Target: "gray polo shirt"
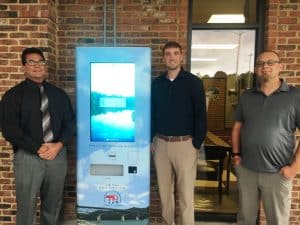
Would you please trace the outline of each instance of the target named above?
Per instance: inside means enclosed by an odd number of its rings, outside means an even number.
[[[241,134],[241,142],[242,164],[249,169],[261,172],[277,172],[283,167],[290,164],[294,155],[295,143],[294,133],[296,129],[300,124],[300,90],[288,85],[283,81],[280,88],[272,94],[268,96],[261,92],[258,87],[245,91],[241,97],[235,113],[235,120],[243,123]]]

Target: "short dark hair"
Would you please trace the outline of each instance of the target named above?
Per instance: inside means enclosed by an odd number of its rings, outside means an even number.
[[[38,54],[43,58],[41,59],[45,60],[45,58],[41,49],[35,47],[32,47],[24,49],[21,56],[22,64],[23,65],[27,64],[26,63],[26,56],[29,54]]]
[[[182,54],[182,48],[180,44],[174,41],[171,41],[167,42],[164,46],[162,50],[163,55],[165,51],[165,50],[169,48],[179,48],[179,49]]]

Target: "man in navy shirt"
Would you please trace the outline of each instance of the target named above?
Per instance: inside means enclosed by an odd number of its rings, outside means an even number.
[[[17,206],[16,225],[31,225],[35,224],[36,205],[36,198],[39,193],[41,204],[41,212],[40,216],[42,225],[57,225],[62,204],[63,193],[65,178],[67,170],[67,161],[65,145],[73,134],[74,128],[74,115],[70,101],[68,97],[64,91],[51,84],[46,81],[47,63],[41,50],[37,48],[26,48],[22,53],[22,68],[25,74],[26,79],[5,93],[2,99],[1,106],[2,111],[1,122],[3,135],[12,145],[14,149],[14,164],[16,195]],[[44,119],[42,108],[42,100],[41,87],[47,99],[47,120]],[[43,130],[44,124],[47,124],[51,135],[46,138]]]
[[[153,154],[157,175],[162,208],[162,215],[164,220],[167,225],[175,225],[174,215],[175,211],[174,187],[176,184],[176,190],[178,194],[180,213],[180,225],[194,225],[194,183],[196,176],[197,152],[201,145],[206,135],[206,111],[205,94],[202,82],[199,78],[183,69],[181,65],[183,59],[182,48],[178,43],[172,41],[165,44],[163,48],[163,58],[168,70],[154,80],[152,86],[152,142],[151,149]]]

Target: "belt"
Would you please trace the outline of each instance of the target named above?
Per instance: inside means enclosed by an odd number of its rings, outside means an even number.
[[[164,140],[168,142],[173,142],[186,141],[190,139],[191,138],[193,137],[191,135],[177,136],[167,136],[160,134],[156,134],[157,137]]]

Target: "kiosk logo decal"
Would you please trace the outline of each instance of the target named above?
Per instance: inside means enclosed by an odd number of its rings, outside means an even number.
[[[111,192],[107,192],[104,196],[104,203],[108,205],[116,205],[121,203],[121,198],[119,193],[114,191],[109,191]]]

